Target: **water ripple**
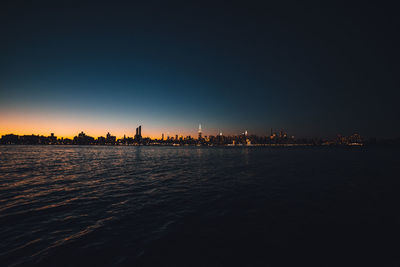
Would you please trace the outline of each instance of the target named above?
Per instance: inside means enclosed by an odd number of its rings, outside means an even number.
[[[301,226],[311,224],[339,225],[345,221],[355,225],[361,221],[369,223],[384,223],[389,230],[392,223],[400,223],[400,216],[386,211],[397,209],[399,184],[392,174],[398,171],[399,162],[388,151],[369,153],[364,150],[343,150],[305,149],[229,148],[113,147],[35,146],[0,146],[0,261],[4,266],[27,265],[69,266],[84,265],[132,265],[136,263],[147,265],[162,265],[161,259],[174,260],[185,255],[198,259],[201,251],[217,261],[210,265],[227,265],[217,259],[241,256],[235,246],[254,258],[253,250],[257,252],[259,241],[266,246],[282,245],[287,239],[294,243],[305,237],[320,243],[319,234]],[[207,266],[211,263],[205,259],[197,264]],[[91,262],[80,262],[78,257],[91,259]],[[337,236],[348,231],[342,229]]]

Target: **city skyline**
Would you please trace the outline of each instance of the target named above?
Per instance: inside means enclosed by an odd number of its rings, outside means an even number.
[[[262,132],[252,132],[245,128],[235,132],[224,131],[223,129],[213,130],[204,129],[203,124],[199,124],[198,128],[190,131],[180,131],[174,130],[170,131],[162,130],[160,132],[153,134],[148,134],[148,130],[145,129],[142,134],[142,125],[135,127],[130,127],[132,130],[118,132],[110,130],[99,130],[94,132],[83,128],[80,128],[69,135],[57,134],[57,131],[50,130],[47,132],[42,132],[8,131],[0,132],[0,136],[12,134],[19,135],[26,135],[49,136],[52,134],[56,134],[60,138],[67,138],[71,139],[81,132],[94,137],[103,137],[108,134],[112,134],[118,139],[125,137],[136,137],[138,134],[144,138],[157,139],[161,139],[178,135],[179,137],[183,136],[184,137],[189,136],[196,139],[200,139],[205,136],[215,136],[219,135],[230,136],[246,135],[269,136],[283,132],[287,133],[287,129],[272,128],[267,128]],[[339,132],[331,136],[296,136],[299,138],[332,138],[341,135],[350,135],[359,132],[357,131],[352,131],[348,133]],[[374,138],[374,136],[367,136],[370,138]],[[139,126],[140,128],[140,135],[139,132]]]
[[[142,124],[146,124],[144,135],[151,138],[159,138],[164,133],[198,136],[197,122],[181,123],[176,122],[171,125],[166,121],[156,120],[150,118],[133,121],[130,119],[119,120],[117,116],[104,117],[91,114],[77,114],[70,116],[63,114],[47,112],[40,112],[40,114],[32,113],[21,108],[22,111],[7,111],[1,112],[3,107],[0,107],[0,135],[13,133],[21,135],[28,135],[32,134],[47,135],[54,132],[58,132],[60,137],[71,138],[78,132],[83,130],[89,134],[95,136],[101,136],[108,132],[112,132],[118,137],[122,137],[127,134],[135,132],[135,127],[126,125]],[[309,133],[306,128],[310,125],[305,123],[304,128],[285,126],[280,124],[274,125],[250,123],[243,123],[251,126],[245,127],[238,125],[232,125],[228,123],[219,124],[211,117],[206,123],[200,123],[203,127],[205,124],[205,131],[209,134],[216,134],[222,132],[228,135],[236,135],[241,133],[246,130],[258,135],[267,135],[271,128],[280,129],[284,129],[291,132],[295,135],[302,138],[315,137],[323,138],[328,137],[333,137],[339,134],[349,135],[355,132],[361,132],[358,127],[337,129],[333,130],[326,134],[317,134]],[[366,137],[388,137],[388,136],[372,135],[365,134]],[[390,137],[398,137],[389,133]],[[157,121],[157,125],[153,122]],[[177,127],[180,123],[181,127]]]
[[[59,137],[52,132],[50,136],[36,135],[20,135],[10,134],[2,135],[0,139],[0,144],[5,145],[148,145],[169,145],[176,146],[185,145],[208,146],[304,146],[330,146],[334,145],[347,146],[362,146],[366,143],[361,135],[355,133],[350,136],[337,135],[334,139],[322,138],[296,138],[284,131],[274,131],[271,127],[270,134],[258,136],[254,134],[249,134],[248,130],[236,135],[223,135],[222,131],[214,135],[203,135],[201,124],[199,124],[198,132],[198,136],[185,136],[181,134],[172,135],[168,134],[165,136],[163,132],[160,138],[151,138],[142,136],[142,125],[137,126],[133,137],[125,135],[120,139],[108,132],[105,136],[99,136],[95,137],[88,135],[82,131],[77,135],[72,138],[67,138]],[[380,144],[390,144],[397,145],[399,140],[383,140],[379,140]],[[377,139],[371,139],[366,142],[373,145],[377,144]]]

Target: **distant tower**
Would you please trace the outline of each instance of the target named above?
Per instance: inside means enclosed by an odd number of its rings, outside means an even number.
[[[163,142],[164,138],[164,133],[162,133],[162,137],[161,139]]]
[[[134,138],[135,140],[139,140],[139,142],[142,138],[141,131],[141,126],[140,126],[136,128],[136,134]]]
[[[202,138],[202,133],[201,124],[199,124],[198,137],[199,140],[203,139]]]
[[[245,136],[249,135],[248,134],[247,130],[245,130]]]

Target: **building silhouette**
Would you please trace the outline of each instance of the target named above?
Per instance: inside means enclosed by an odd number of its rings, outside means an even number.
[[[142,140],[142,136],[141,129],[142,131],[142,127],[140,124],[140,126],[136,128],[136,133],[134,138],[136,142],[141,142]]]
[[[108,132],[106,136],[106,143],[109,144],[115,144],[116,142],[116,136],[113,136]]]
[[[73,144],[80,145],[89,145],[94,143],[94,138],[86,135],[83,131],[82,132],[77,135],[79,136],[75,136],[73,140]]]

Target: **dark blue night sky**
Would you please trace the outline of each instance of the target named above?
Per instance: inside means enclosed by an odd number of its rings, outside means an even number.
[[[86,4],[70,1],[37,2],[3,1],[0,7],[0,29],[2,33],[0,47],[0,133],[56,132],[60,136],[73,135],[81,129],[96,135],[99,131],[112,131],[118,135],[131,134],[137,124],[142,124],[146,135],[159,136],[163,132],[193,134],[200,122],[208,135],[222,131],[233,135],[247,129],[250,133],[265,134],[272,128],[286,131],[296,136],[333,136],[339,133],[350,134],[356,131],[365,136],[396,137],[400,135],[398,98],[400,46],[398,14],[393,6],[304,6],[297,4],[278,6],[264,2],[189,3],[185,2],[149,1],[128,4],[111,2]]]

